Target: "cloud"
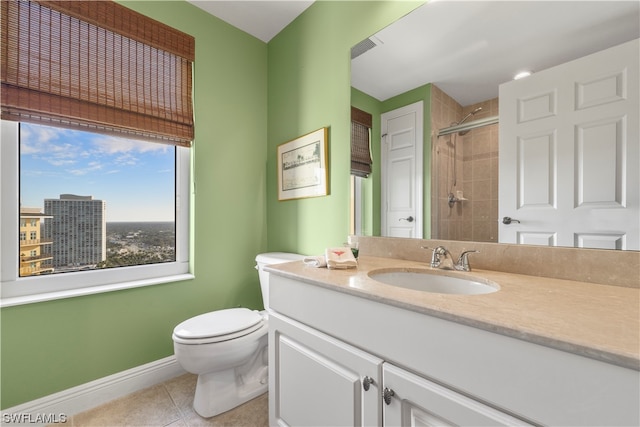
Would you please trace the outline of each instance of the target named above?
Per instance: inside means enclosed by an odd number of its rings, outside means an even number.
[[[85,175],[89,173],[98,171],[103,169],[103,165],[100,162],[94,161],[88,163],[86,167],[82,168],[74,169],[69,170],[68,172],[74,175],[78,176]]]
[[[76,161],[71,159],[49,159],[48,162],[49,163],[54,166],[60,167],[70,165],[72,165],[76,163]]]
[[[95,135],[92,141],[94,147],[99,153],[113,155],[123,153],[139,153],[158,152],[165,153],[170,147],[166,145],[136,140],[120,138],[111,136]]]
[[[56,142],[66,139],[69,131],[65,129],[59,128],[27,124],[21,124],[20,131],[21,153],[23,155],[46,153],[50,153],[56,146]]]
[[[165,154],[173,147],[166,145],[111,136],[66,129],[28,124],[22,124],[21,129],[21,156],[28,156],[33,159],[63,170],[66,173],[78,176],[109,169],[111,173],[122,168],[137,166],[141,162],[140,158],[154,153]],[[41,168],[46,168],[43,163],[39,163]]]
[[[168,145],[85,132],[67,129],[28,124],[21,124],[21,154],[32,154],[45,153],[50,156],[54,152],[56,156],[79,157],[88,157],[98,155],[113,155],[123,153],[139,153],[156,152],[165,153],[173,147]]]
[[[39,144],[45,143],[55,139],[59,139],[65,134],[69,132],[67,129],[52,127],[26,124],[21,125],[21,137],[29,139],[34,141]]]
[[[125,153],[123,154],[118,156],[114,159],[114,163],[121,166],[135,166],[138,162],[138,158],[134,155],[130,153]]]

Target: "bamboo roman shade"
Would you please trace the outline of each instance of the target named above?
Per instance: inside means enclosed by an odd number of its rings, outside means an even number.
[[[367,177],[371,174],[372,168],[372,160],[370,152],[370,130],[372,127],[372,115],[354,107],[351,107],[351,174],[362,177]]]
[[[192,94],[192,64],[195,58],[195,39],[190,36],[111,1],[52,1],[2,0],[1,102],[3,119],[38,123],[136,138],[189,147],[194,137]]]

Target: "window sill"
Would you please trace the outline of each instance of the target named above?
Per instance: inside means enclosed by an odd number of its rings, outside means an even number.
[[[0,298],[0,308],[22,305],[69,298],[116,291],[128,289],[155,285],[189,280],[193,280],[195,276],[189,273],[140,280],[103,285],[44,293],[6,298]]]

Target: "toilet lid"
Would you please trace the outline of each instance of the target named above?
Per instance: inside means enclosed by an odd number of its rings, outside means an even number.
[[[246,308],[234,308],[215,311],[196,316],[185,321],[176,326],[173,332],[176,337],[184,339],[200,339],[225,336],[238,333],[255,327],[263,321],[263,316],[256,311],[253,311]]]

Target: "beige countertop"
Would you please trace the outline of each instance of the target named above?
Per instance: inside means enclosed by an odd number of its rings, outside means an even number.
[[[308,266],[301,261],[269,266],[267,270],[280,275],[349,294],[524,340],[640,371],[640,289],[612,286],[475,269],[468,273],[432,269],[425,263],[397,259],[360,256],[357,269],[333,270]],[[479,295],[455,295],[430,293],[396,287],[373,280],[368,275],[371,271],[385,268],[422,269],[435,273],[463,277],[471,276],[495,283],[500,287],[500,291]]]

